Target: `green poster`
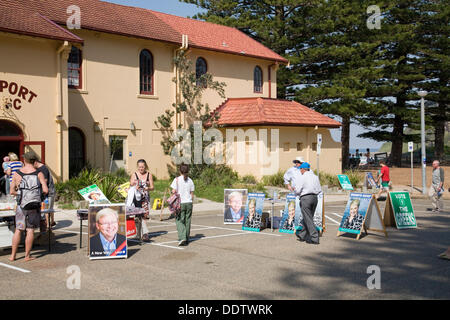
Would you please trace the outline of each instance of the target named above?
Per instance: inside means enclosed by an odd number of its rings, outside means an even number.
[[[409,193],[407,192],[389,192],[393,211],[396,223],[398,229],[412,228],[416,228],[417,226],[416,220]]]
[[[347,175],[337,175],[340,183],[343,189],[346,190],[353,190],[353,187]]]

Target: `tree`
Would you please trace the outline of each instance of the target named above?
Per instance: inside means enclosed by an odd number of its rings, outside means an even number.
[[[173,80],[177,88],[177,98],[171,109],[166,109],[165,113],[158,117],[154,124],[163,132],[163,139],[161,143],[165,155],[171,155],[174,148],[177,142],[173,137],[174,129],[187,129],[191,134],[191,150],[194,150],[194,122],[199,121],[204,125],[216,126],[219,115],[212,114],[208,104],[202,103],[202,94],[207,89],[215,91],[221,98],[225,99],[225,83],[214,81],[212,75],[207,72],[198,78],[195,71],[192,66],[192,62],[188,57],[188,53],[182,50],[178,52],[174,58],[174,63],[177,71],[176,76]],[[172,164],[168,164],[168,171],[171,176],[176,175],[176,167]],[[199,167],[203,168],[204,164],[191,166],[191,172],[193,176]],[[174,115],[176,120],[174,121]]]

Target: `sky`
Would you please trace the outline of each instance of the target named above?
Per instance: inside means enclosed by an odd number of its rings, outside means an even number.
[[[108,0],[108,2],[150,9],[152,10],[185,17],[191,17],[202,10],[196,6],[175,0]],[[380,143],[370,139],[365,139],[357,138],[357,135],[367,131],[367,130],[359,126],[352,124],[350,130],[350,149],[355,149],[357,148],[365,150],[367,148],[372,148],[374,151],[379,149],[383,143]],[[330,131],[334,140],[340,141],[341,133],[341,129],[334,129]]]

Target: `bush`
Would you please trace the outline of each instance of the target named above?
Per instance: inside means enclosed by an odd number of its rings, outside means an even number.
[[[284,187],[284,172],[280,170],[276,173],[277,174],[263,176],[261,181],[263,185],[269,186]]]
[[[245,184],[255,184],[257,183],[257,179],[252,175],[246,175],[241,178],[241,182]]]
[[[357,188],[359,184],[363,184],[364,182],[364,173],[361,172],[356,170],[348,170],[343,173],[348,176],[351,183],[353,187]]]
[[[96,184],[105,195],[111,202],[121,202],[124,200],[117,191],[117,187],[125,182],[129,181],[129,176],[123,172],[109,173],[104,173],[98,169],[85,168],[76,176],[64,182],[55,184],[56,198],[59,202],[66,203],[70,203],[75,200],[81,200],[81,196],[77,191],[91,185]]]

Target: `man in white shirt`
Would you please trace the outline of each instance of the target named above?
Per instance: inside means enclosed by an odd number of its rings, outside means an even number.
[[[284,181],[285,187],[286,185],[288,189],[293,192],[295,189],[295,181],[296,177],[301,177],[300,171],[299,169],[300,165],[304,162],[302,157],[297,157],[294,161],[293,159],[294,166],[288,169],[284,175]]]
[[[173,180],[171,187],[173,193],[177,192],[180,196],[181,202],[181,211],[177,214],[176,219],[176,223],[179,241],[178,245],[183,246],[188,245],[189,241],[193,203],[194,191],[195,189],[193,181],[188,176],[189,170],[189,166],[183,163],[180,167],[180,171],[181,175]]]
[[[297,235],[299,241],[305,241],[310,244],[319,244],[319,235],[313,220],[318,201],[317,195],[322,191],[319,179],[310,169],[310,165],[304,161],[300,167],[300,171],[302,176],[297,178],[295,182],[295,192],[300,198],[300,206],[303,218],[303,228]]]

